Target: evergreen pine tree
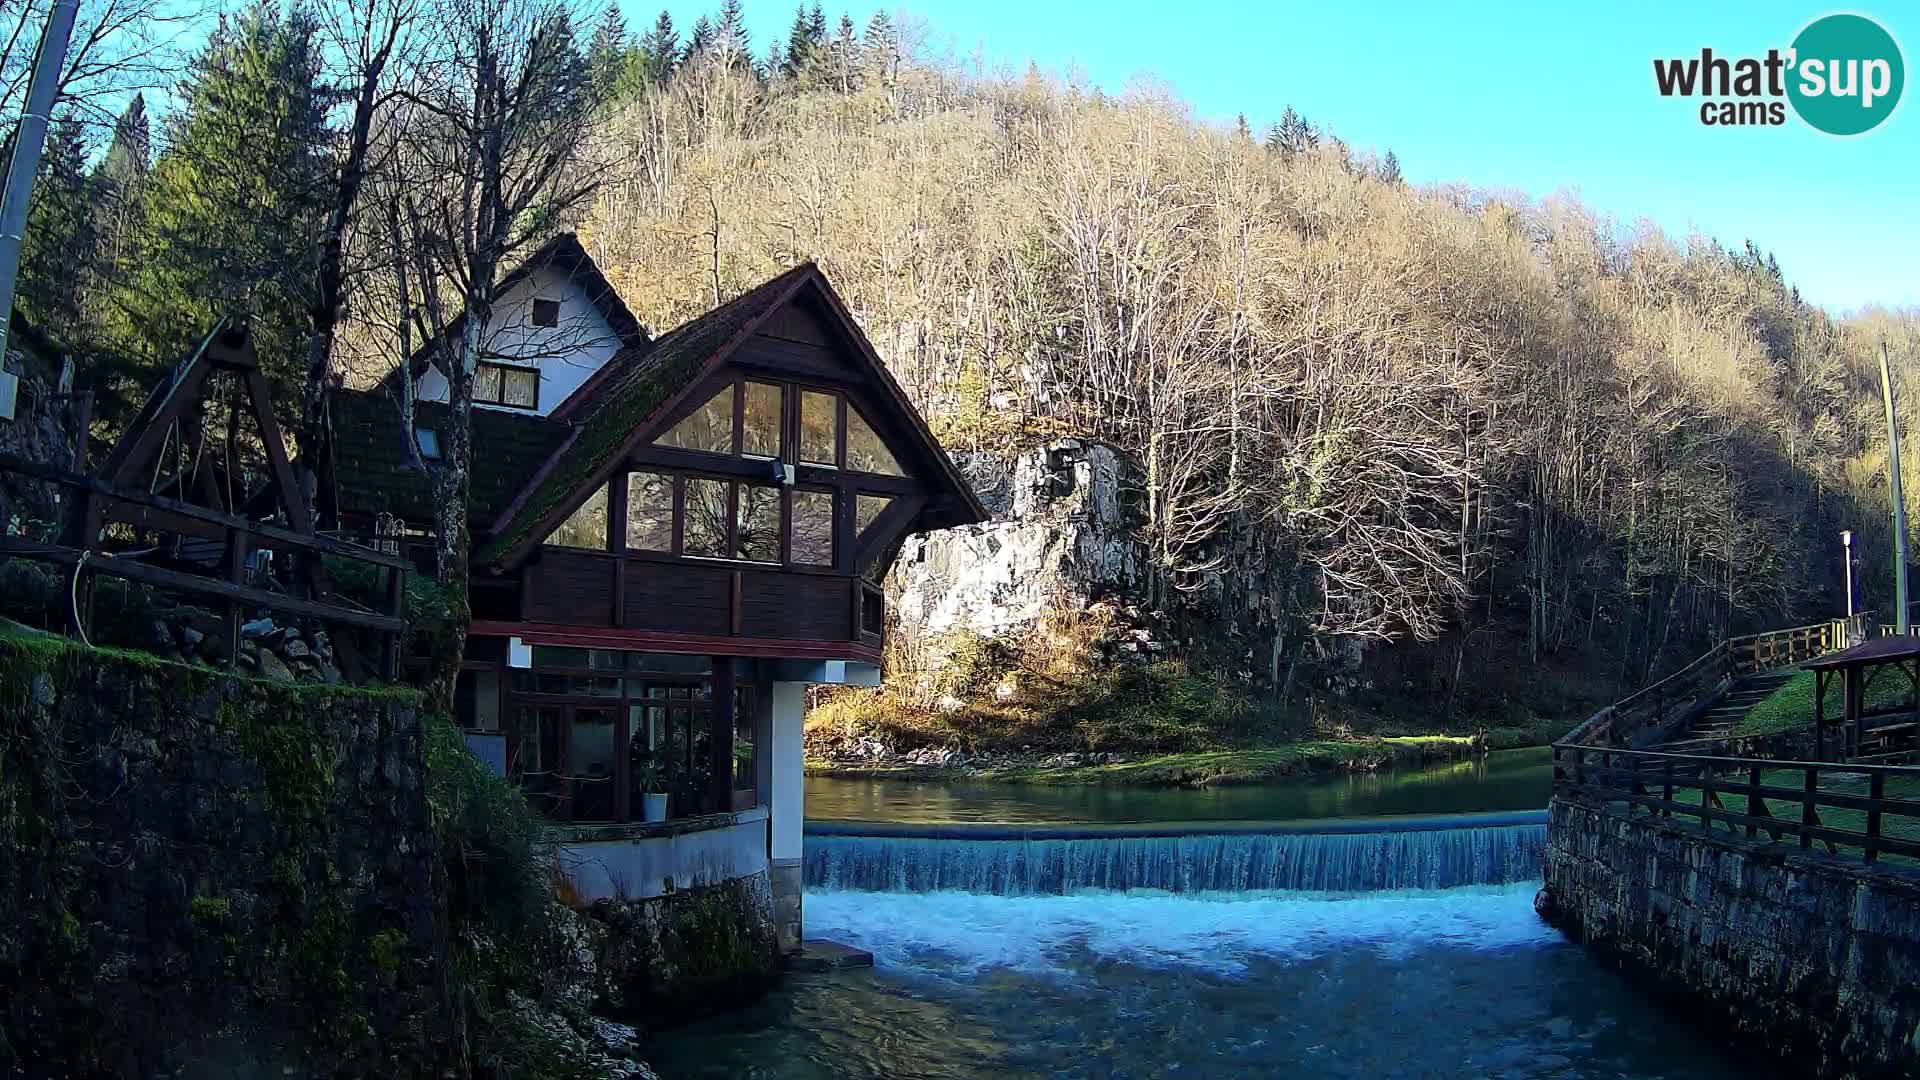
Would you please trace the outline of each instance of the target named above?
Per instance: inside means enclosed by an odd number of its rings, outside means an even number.
[[[1286,160],[1291,160],[1306,149],[1306,133],[1309,125],[1288,105],[1275,127],[1278,138],[1274,140],[1270,139],[1270,146],[1274,149]]]
[[[284,16],[264,3],[224,24],[211,35],[177,91],[181,106],[169,123],[165,147],[142,188],[143,220],[126,280],[115,288],[115,350],[148,370],[135,378],[149,382],[153,371],[175,363],[222,316],[247,318],[275,401],[289,411],[300,401],[315,244],[322,226],[330,171],[323,149],[328,143],[315,23],[299,8]]]
[[[653,26],[641,40],[641,63],[647,75],[656,81],[663,81],[672,74],[680,59],[678,35],[669,12],[663,9],[659,14]]]
[[[844,12],[840,18],[832,49],[832,56],[835,75],[842,93],[850,93],[854,88],[853,74],[857,64],[858,41],[856,28],[849,15]]]
[[[624,18],[616,6],[609,6],[603,13],[595,28],[587,54],[589,72],[596,95],[602,100],[613,99],[625,79],[628,63],[627,30]]]
[[[789,32],[781,73],[791,77],[797,77],[810,58],[815,44],[811,36],[809,16],[805,4],[796,6],[794,20]]]
[[[706,16],[702,15],[697,19],[690,32],[684,60],[691,63],[711,47],[715,38],[715,30]]]
[[[1390,149],[1379,164],[1378,177],[1383,182],[1396,185],[1401,183],[1403,179],[1397,155]]]
[[[771,80],[781,77],[787,66],[779,41],[770,42],[763,69],[758,72],[763,79]]]
[[[822,46],[826,43],[827,26],[821,4],[815,0],[809,15],[807,28],[810,44],[817,48]]]
[[[751,56],[750,40],[744,22],[741,0],[722,0],[718,21],[714,27],[714,35],[716,39],[731,39],[738,56],[744,59]]]
[[[1281,123],[1277,122],[1268,126],[1263,139],[1264,148],[1270,152],[1285,155],[1287,142],[1286,130]]]
[[[1234,133],[1237,139],[1245,141],[1251,141],[1251,129],[1246,116],[1243,112],[1237,114]]]
[[[48,132],[21,248],[16,301],[18,310],[34,324],[74,345],[92,338],[87,328],[87,298],[92,290],[96,245],[90,183],[84,166],[88,155],[84,127],[73,116],[57,117]]]
[[[110,267],[125,257],[137,220],[140,190],[150,171],[151,132],[142,94],[136,94],[124,112],[116,119],[107,149],[89,179],[95,235],[100,246],[99,256],[102,263]]]
[[[862,46],[862,66],[868,71],[884,79],[891,79],[897,59],[898,41],[892,21],[885,10],[876,10],[867,25]]]

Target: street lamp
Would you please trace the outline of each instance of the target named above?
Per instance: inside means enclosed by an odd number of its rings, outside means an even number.
[[[1843,530],[1840,535],[1843,546],[1843,567],[1845,586],[1845,614],[1850,619],[1855,613],[1853,558],[1853,534],[1851,530]]]

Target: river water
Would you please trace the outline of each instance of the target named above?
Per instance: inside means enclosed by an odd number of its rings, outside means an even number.
[[[793,976],[754,1007],[656,1035],[648,1055],[663,1077],[960,1079],[1041,1077],[1112,1078],[1318,1077],[1715,1078],[1754,1074],[1542,923],[1533,913],[1546,792],[1535,755],[1499,757],[1474,770],[1232,792],[1072,791],[810,781],[808,813],[840,820],[808,835],[806,931],[873,951],[875,969]],[[864,812],[889,821],[878,828],[845,823]]]
[[[929,823],[960,822],[1100,822],[1285,820],[1540,809],[1546,805],[1551,789],[1551,750],[1543,748],[1495,752],[1482,758],[1414,769],[1294,779],[1269,784],[1227,785],[1199,789],[1087,785],[1060,786],[977,782],[948,783],[808,777],[805,806],[810,821],[850,820]]]

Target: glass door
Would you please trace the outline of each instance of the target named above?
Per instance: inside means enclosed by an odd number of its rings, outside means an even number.
[[[563,751],[565,747],[566,707],[558,704],[519,705],[514,711],[514,727],[509,760],[509,777],[523,789],[530,806],[541,813],[565,821],[567,789]]]
[[[607,705],[576,705],[566,706],[568,735],[566,773],[570,794],[570,818],[575,821],[609,822],[622,820],[620,803],[624,789],[620,781],[625,766],[619,751],[620,736],[617,707]]]

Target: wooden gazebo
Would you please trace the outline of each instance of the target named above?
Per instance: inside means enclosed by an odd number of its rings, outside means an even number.
[[[1834,677],[1842,681],[1843,701],[1834,760],[1884,762],[1911,756],[1920,728],[1920,636],[1892,636],[1866,642],[1803,664],[1815,677],[1814,709],[1815,755],[1818,760],[1827,760],[1827,726],[1825,694]],[[1866,697],[1871,683],[1891,668],[1907,678],[1910,692],[1905,702],[1895,707],[1871,708]],[[1892,749],[1897,741],[1903,749]]]

